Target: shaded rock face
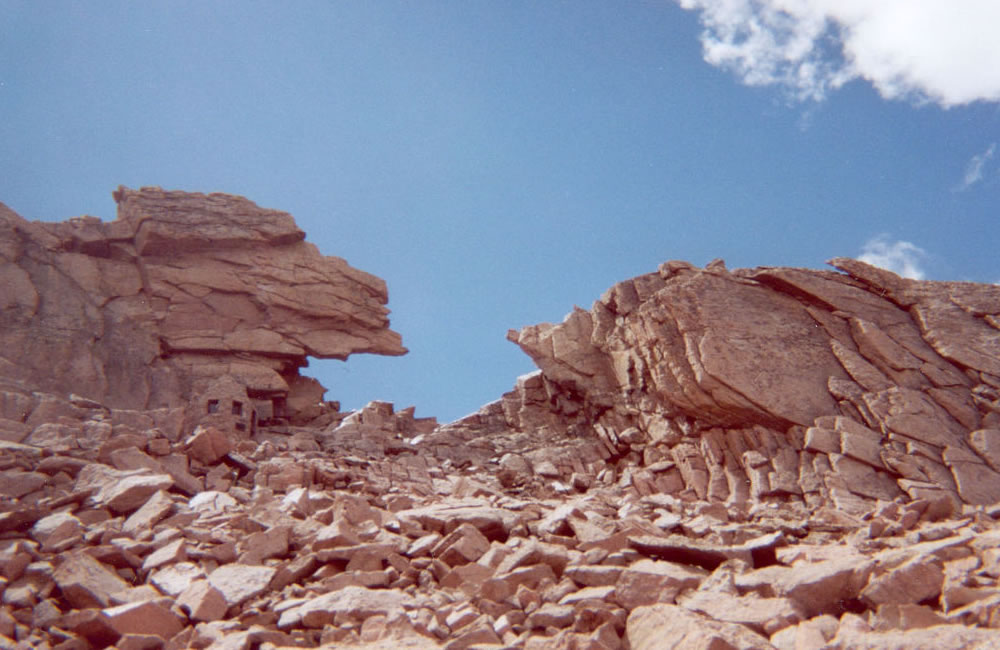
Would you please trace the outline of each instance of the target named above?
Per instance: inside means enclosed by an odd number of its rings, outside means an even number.
[[[469,417],[446,426],[429,439],[469,463],[517,452],[545,464],[549,474],[568,483],[573,476],[598,476],[606,481],[625,480],[644,493],[687,493],[699,499],[734,502],[774,499],[833,504],[843,510],[864,511],[878,499],[945,497],[957,503],[984,504],[1000,500],[998,445],[1000,418],[1000,286],[908,280],[851,259],[835,259],[831,263],[845,273],[784,268],[727,271],[720,261],[700,270],[684,262],[667,262],[658,271],[614,285],[587,311],[577,308],[561,323],[528,326],[507,336],[535,360],[540,372],[520,378],[514,391]]]
[[[28,222],[0,204],[0,376],[36,389],[61,394],[75,393],[118,409],[175,406],[218,377],[229,374],[258,396],[276,395],[294,401],[296,386],[312,397],[317,388],[297,374],[308,356],[343,359],[353,353],[404,354],[400,336],[389,329],[386,285],[378,278],[349,266],[343,259],[321,255],[287,213],[264,209],[239,196],[121,188],[114,193],[119,217],[108,224],[89,216],[58,223]]]

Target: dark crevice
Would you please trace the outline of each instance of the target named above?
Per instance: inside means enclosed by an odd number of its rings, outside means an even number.
[[[781,278],[765,273],[760,273],[753,276],[753,279],[762,285],[778,292],[789,296],[804,304],[811,306],[818,307],[827,311],[836,311],[838,307],[825,301],[820,298]]]

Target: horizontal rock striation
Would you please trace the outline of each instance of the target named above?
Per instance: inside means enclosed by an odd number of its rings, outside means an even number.
[[[577,308],[560,324],[540,324],[507,335],[533,359],[541,371],[519,379],[515,390],[471,416],[442,428],[427,441],[467,462],[496,461],[518,466],[507,454],[526,456],[522,469],[542,462],[553,479],[623,481],[641,494],[682,493],[710,501],[801,500],[811,504],[831,502],[846,511],[865,511],[877,500],[932,497],[973,504],[995,503],[1000,495],[1000,286],[908,280],[855,260],[839,258],[830,263],[843,272],[766,267],[729,272],[720,261],[700,270],[684,262],[666,262],[657,271],[614,285],[587,311]]]
[[[73,392],[115,408],[149,408],[175,406],[218,376],[231,375],[257,394],[288,395],[298,384],[315,393],[297,374],[308,356],[343,359],[353,353],[405,354],[399,335],[389,329],[386,285],[381,279],[349,266],[343,259],[321,255],[287,213],[261,208],[243,197],[120,187],[113,195],[118,204],[118,218],[109,224],[89,216],[58,223],[29,222],[0,205],[0,377],[32,388],[64,395]]]

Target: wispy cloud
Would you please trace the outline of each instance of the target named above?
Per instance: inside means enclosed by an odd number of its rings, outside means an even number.
[[[882,234],[871,239],[864,244],[861,255],[856,258],[861,261],[893,272],[903,277],[918,280],[925,279],[925,273],[921,266],[926,255],[925,251],[911,242],[901,240],[891,241],[888,235]]]
[[[956,189],[958,191],[963,191],[982,180],[984,176],[984,169],[988,162],[993,158],[996,151],[996,143],[991,143],[985,151],[972,157],[967,164],[965,173],[963,179]]]
[[[733,71],[748,85],[778,85],[799,101],[822,100],[829,92],[854,79],[868,80],[886,99],[908,99],[919,103],[932,102],[948,107],[980,101],[1000,101],[1000,43],[995,26],[1000,25],[1000,3],[995,0],[963,0],[959,2],[923,0],[675,0],[685,9],[699,11],[704,30],[701,37],[705,61]]]

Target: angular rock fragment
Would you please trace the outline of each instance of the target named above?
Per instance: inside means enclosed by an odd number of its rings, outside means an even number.
[[[785,543],[782,533],[772,533],[764,536],[749,540],[739,545],[725,546],[701,542],[679,535],[665,537],[643,536],[630,536],[628,540],[630,546],[645,555],[672,562],[697,566],[707,570],[713,570],[728,559],[737,559],[742,560],[756,567],[764,567],[775,563],[775,549]]]
[[[187,613],[188,617],[193,621],[206,622],[223,619],[229,606],[224,594],[206,580],[196,580],[177,597],[176,605]]]
[[[638,607],[655,603],[670,603],[683,591],[697,587],[708,574],[704,570],[670,562],[643,559],[627,567],[622,571],[616,584],[615,601],[622,607],[628,610],[632,610]]]
[[[212,464],[218,461],[231,451],[232,447],[228,435],[216,427],[209,426],[205,427],[199,426],[184,444],[190,458],[206,465]]]
[[[136,634],[146,634],[155,636],[165,640],[169,640],[184,628],[180,619],[169,608],[157,602],[148,600],[135,603],[129,603],[104,609],[103,612],[108,619],[113,629],[121,635]]]
[[[264,592],[276,572],[275,568],[270,567],[235,564],[227,564],[215,569],[208,577],[208,582],[221,593],[230,607],[240,604]]]
[[[675,605],[657,604],[637,608],[628,616],[627,635],[629,646],[634,650],[656,650],[667,647],[679,650],[694,650],[704,648],[742,648],[760,650],[773,648],[768,639],[739,624],[720,622]]]
[[[315,597],[283,612],[278,623],[279,628],[285,628],[300,624],[312,628],[321,628],[328,623],[332,623],[338,614],[360,620],[370,616],[390,613],[395,610],[413,607],[417,604],[412,597],[398,590],[368,589],[364,587],[352,586]]]
[[[811,563],[800,563],[790,567],[772,566],[752,571],[736,578],[736,585],[742,590],[754,590],[767,597],[783,597],[794,601],[806,616],[810,617],[825,613],[839,612],[852,601],[858,598],[874,567],[874,562],[844,552],[842,557]]]
[[[79,552],[68,555],[55,570],[53,577],[64,597],[74,607],[82,609],[96,607],[101,608],[126,601],[129,585],[106,566],[86,553]]]

